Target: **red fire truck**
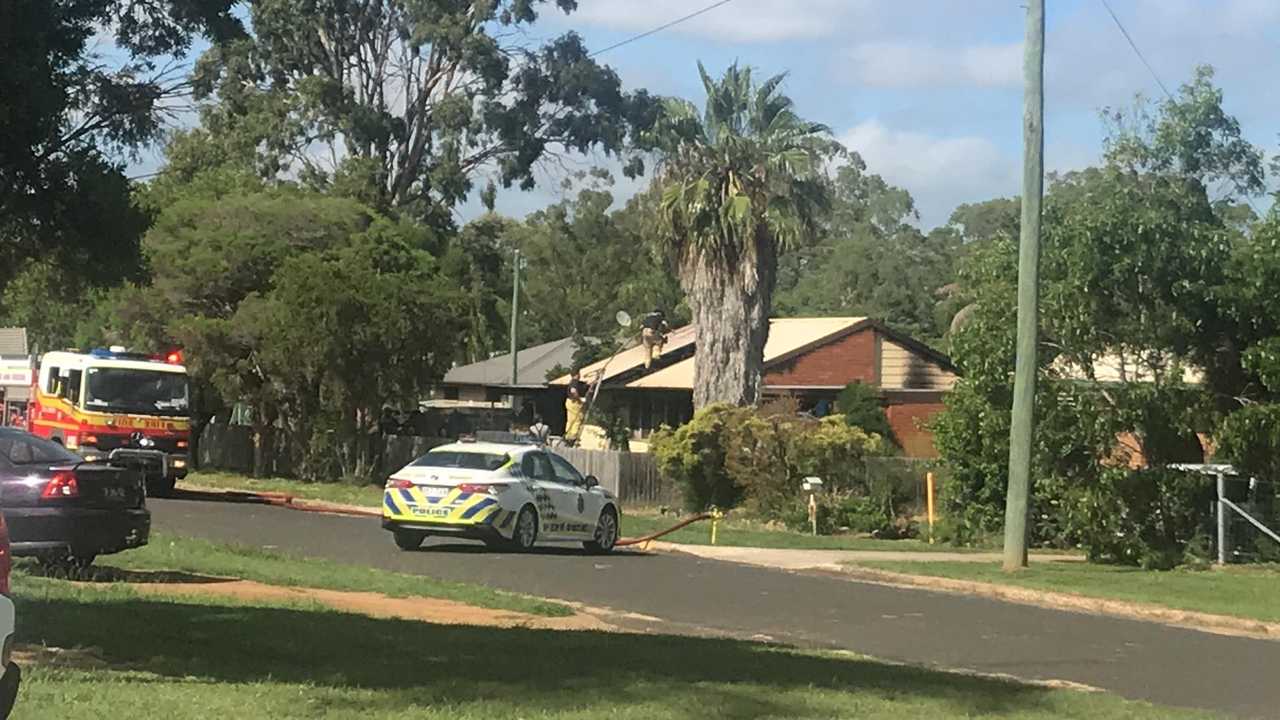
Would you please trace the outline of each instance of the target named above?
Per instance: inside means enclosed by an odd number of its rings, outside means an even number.
[[[177,480],[186,476],[189,466],[190,431],[188,377],[178,350],[159,357],[128,352],[120,346],[88,352],[48,352],[40,358],[28,412],[28,426],[32,433],[59,442],[91,461],[106,461],[138,468],[147,480],[148,494],[165,495],[171,492]]]

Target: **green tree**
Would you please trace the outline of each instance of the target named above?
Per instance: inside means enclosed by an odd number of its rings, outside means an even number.
[[[295,453],[291,467],[308,478],[370,474],[373,459],[366,441],[384,401],[417,396],[450,365],[466,321],[464,298],[430,251],[442,246],[438,234],[416,221],[388,219],[356,201],[284,188],[241,194],[223,194],[196,183],[188,197],[171,187],[172,199],[145,238],[145,250],[153,275],[149,286],[126,286],[108,292],[93,319],[106,325],[105,337],[149,344],[175,343],[184,346],[198,393],[210,396],[198,409],[203,416],[220,407],[245,402],[252,408],[256,443],[255,472],[266,472],[278,429],[283,429]]]
[[[217,38],[235,36],[240,25],[230,13],[231,0],[9,0],[0,6],[0,41],[4,62],[0,64],[0,137],[6,139],[0,145],[0,288],[32,258],[64,267],[65,273],[92,285],[109,284],[138,274],[138,241],[146,226],[146,217],[134,204],[120,157],[157,137],[175,102],[190,89],[175,64],[157,58],[182,56],[195,33]],[[127,56],[122,61],[96,53],[93,38],[105,29]]]
[[[1216,200],[1227,202],[1261,194],[1265,188],[1262,152],[1243,137],[1238,120],[1223,108],[1223,91],[1213,84],[1214,69],[1202,64],[1195,69],[1192,79],[1180,87],[1177,96],[1161,102],[1154,109],[1140,97],[1132,110],[1105,109],[1104,118],[1112,125],[1106,146],[1106,157],[1109,164],[1137,172],[1179,177],[1205,193],[1217,192]]]
[[[695,355],[694,407],[720,402],[753,405],[759,398],[764,346],[768,333],[779,253],[814,239],[821,219],[831,205],[824,164],[842,150],[823,125],[803,120],[794,112],[790,98],[780,92],[784,74],[756,83],[750,69],[731,65],[718,81],[698,65],[707,97],[703,112],[684,100],[669,100],[650,140],[661,157],[659,170],[661,242],[673,258],[699,334]]]
[[[590,58],[578,35],[566,34],[538,48],[523,42],[542,8],[573,11],[573,0],[417,0],[380,0],[358,3],[341,0],[254,0],[249,4],[252,35],[247,41],[218,45],[202,56],[194,79],[198,97],[206,100],[201,137],[210,136],[232,156],[246,159],[242,149],[255,148],[254,166],[265,175],[293,172],[306,183],[352,196],[383,212],[393,208],[447,226],[451,209],[471,192],[477,174],[489,174],[504,186],[533,187],[535,165],[550,154],[596,150],[615,155],[623,152],[633,127],[644,127],[653,120],[654,103],[643,91],[623,93],[618,75]],[[627,165],[632,172],[641,170],[638,160]]]
[[[912,198],[906,190],[888,185],[880,176],[869,173],[858,154],[850,154],[849,162],[838,170],[834,181],[832,211],[817,243],[782,257],[776,308],[784,316],[823,315],[875,316],[921,339],[934,340],[942,335],[938,323],[940,290],[952,282],[954,275],[953,262],[959,245],[955,232],[943,227],[926,235],[912,224],[918,219]]]
[[[462,334],[459,294],[442,279],[433,257],[419,248],[418,229],[407,223],[379,219],[367,230],[328,250],[291,255],[276,271],[271,293],[249,297],[236,314],[234,327],[247,338],[270,386],[295,452],[296,470],[305,478],[368,477],[376,470],[370,445],[365,441],[375,430],[381,407],[390,400],[419,397],[449,366],[454,356],[450,339]]]
[[[634,200],[623,210],[611,211],[613,196],[607,191],[583,190],[572,200],[552,205],[529,216],[513,236],[529,266],[522,279],[526,301],[522,336],[529,344],[578,335],[606,340],[612,338],[618,329],[614,317],[619,309],[637,316],[661,306],[673,322],[677,321],[676,310],[681,298],[675,278],[653,257],[641,217],[644,198]]]
[[[1053,184],[1047,199],[1042,244],[1041,363],[1033,469],[1037,479],[1033,504],[1033,539],[1058,544],[1083,542],[1097,558],[1165,565],[1179,560],[1186,525],[1161,529],[1156,519],[1125,528],[1117,513],[1142,506],[1144,485],[1129,474],[1124,448],[1131,447],[1150,465],[1203,459],[1194,432],[1209,429],[1208,392],[1185,383],[1183,371],[1190,359],[1207,350],[1220,309],[1213,299],[1227,263],[1228,237],[1203,196],[1157,175],[1137,175],[1112,167],[1070,175]],[[964,262],[959,280],[976,301],[972,314],[952,339],[952,354],[963,373],[935,427],[939,450],[952,471],[943,506],[960,527],[960,538],[979,537],[999,530],[1003,516],[1013,352],[1017,249],[1014,237],[1002,237],[983,244]],[[1162,477],[1148,479],[1178,489],[1177,481]],[[1166,517],[1181,516],[1171,507]]]
[[[448,248],[441,259],[442,272],[459,287],[466,299],[466,318],[465,347],[459,359],[466,364],[488,359],[492,353],[506,347],[510,327],[511,257],[515,242],[513,238],[520,230],[519,223],[492,212],[464,226],[458,234],[448,240]],[[529,332],[522,327],[522,346],[529,346]]]
[[[875,388],[861,382],[854,382],[847,385],[838,395],[836,401],[836,410],[850,426],[857,427],[869,434],[879,435],[888,444],[896,443],[896,439],[890,426],[878,393]]]

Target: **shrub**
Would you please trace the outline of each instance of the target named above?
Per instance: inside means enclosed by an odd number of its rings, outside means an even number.
[[[1204,552],[1205,539],[1213,530],[1212,503],[1216,493],[1213,483],[1200,474],[1164,468],[1137,470],[1110,468],[1103,473],[1102,481],[1095,486],[1075,493],[1068,509],[1076,524],[1075,529],[1091,560],[1143,566],[1148,569],[1170,569]]]
[[[660,472],[679,487],[687,510],[695,512],[714,507],[728,509],[738,505],[743,495],[743,488],[730,477],[725,464],[726,428],[737,423],[751,411],[717,403],[700,410],[690,422],[674,430],[664,427],[652,436],[650,446]]]
[[[845,420],[848,425],[860,428],[865,432],[877,434],[887,442],[897,443],[888,421],[878,393],[872,386],[858,382],[852,382],[845,386],[836,398],[836,410]]]
[[[654,435],[650,445],[662,473],[681,487],[688,510],[697,511],[713,506],[727,509],[745,503],[747,509],[767,520],[787,520],[802,500],[800,488],[803,477],[821,476],[827,494],[867,493],[863,459],[883,453],[884,441],[847,424],[839,416],[817,420],[787,413],[774,414],[716,404],[698,412],[690,423],[675,430],[664,429]]]
[[[767,416],[753,414],[729,429],[725,456],[728,472],[745,491],[746,502],[750,510],[766,519],[781,519],[800,493],[804,477],[817,476],[823,480],[825,493],[834,495],[865,489],[859,486],[865,475],[865,456],[883,453],[884,444],[880,439],[848,425],[839,417],[817,420],[796,416]]]

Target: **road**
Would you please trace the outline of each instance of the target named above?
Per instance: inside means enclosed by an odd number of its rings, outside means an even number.
[[[338,561],[479,584],[646,616],[632,621],[657,630],[762,638],[808,647],[841,648],[892,661],[1011,675],[1027,679],[1070,681],[1161,704],[1203,708],[1246,717],[1280,717],[1280,687],[1274,683],[1280,664],[1280,642],[1228,637],[1148,623],[1051,610],[989,600],[855,582],[830,575],[793,573],[673,554],[616,553],[605,557],[588,557],[566,548],[551,548],[529,555],[502,553],[460,541],[429,541],[420,552],[399,552],[375,519],[331,516],[256,505],[157,499],[149,502],[157,530],[267,547]]]

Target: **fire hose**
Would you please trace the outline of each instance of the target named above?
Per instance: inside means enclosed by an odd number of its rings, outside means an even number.
[[[693,523],[704,520],[717,520],[721,516],[717,513],[703,513],[686,519],[667,529],[638,538],[624,538],[620,539],[615,543],[615,547],[628,546],[635,545],[651,541],[676,531]]]
[[[306,500],[287,493],[266,491],[253,492],[247,491],[219,491],[182,489],[178,497],[187,499],[268,505],[306,512],[312,512],[355,517],[381,517],[381,510]],[[653,541],[697,522],[708,520],[713,520],[712,543],[715,544],[715,528],[717,521],[724,516],[718,510],[692,516],[681,521],[669,528],[637,538],[621,538],[615,543],[615,547],[633,546]]]

